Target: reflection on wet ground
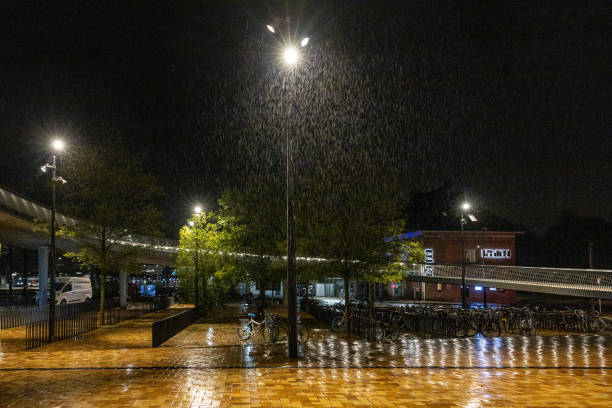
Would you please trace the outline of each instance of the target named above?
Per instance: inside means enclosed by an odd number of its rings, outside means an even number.
[[[260,337],[244,342],[237,340],[237,309],[227,308],[221,316],[194,324],[157,349],[150,348],[150,328],[152,321],[173,312],[161,312],[99,330],[77,342],[59,342],[30,352],[3,346],[0,356],[0,406],[25,406],[36,400],[40,406],[391,406],[581,406],[608,406],[611,399],[612,336],[574,335],[463,339],[419,339],[406,334],[398,341],[368,342],[356,337],[337,334],[303,314],[302,318],[311,326],[311,340],[300,349],[301,359],[287,359],[286,342],[266,345]],[[0,337],[14,338],[17,331],[3,332]]]

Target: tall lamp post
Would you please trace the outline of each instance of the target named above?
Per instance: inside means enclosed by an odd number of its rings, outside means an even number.
[[[52,164],[46,164],[40,168],[45,173],[51,170],[52,194],[51,229],[51,259],[49,271],[49,279],[50,283],[49,290],[49,324],[48,341],[53,343],[55,328],[55,285],[56,261],[56,253],[55,249],[56,245],[55,241],[56,229],[55,225],[56,211],[56,184],[59,183],[65,184],[66,180],[57,175],[57,154],[64,150],[65,144],[62,139],[57,139],[52,142],[53,153],[52,160]]]
[[[192,233],[194,237],[195,242],[194,263],[195,287],[195,308],[197,309],[199,305],[199,271],[198,273],[199,267],[198,263],[199,261],[199,243],[197,233],[197,227],[192,219],[189,224],[192,229]],[[202,212],[202,208],[199,206],[194,207],[194,215],[200,216]]]
[[[468,202],[464,202],[461,206],[461,216],[460,220],[461,230],[461,268],[462,272],[461,277],[461,291],[462,307],[465,308],[467,307],[465,275],[466,275],[465,260],[465,248],[464,225],[468,222],[465,217],[466,213],[471,207],[471,206]],[[466,214],[472,222],[478,222],[477,218],[472,214]]]
[[[294,233],[293,194],[291,144],[289,121],[291,117],[291,103],[288,103],[287,115],[286,144],[286,189],[287,243],[287,280],[288,318],[288,353],[290,358],[298,358],[297,323],[297,288],[296,265],[296,251]],[[308,46],[309,38],[305,37],[299,41],[299,46],[289,43],[284,45],[282,52],[282,61],[287,68],[293,68],[300,61],[300,55],[299,48]],[[266,25],[267,30],[273,34],[277,34],[277,28],[272,25]]]

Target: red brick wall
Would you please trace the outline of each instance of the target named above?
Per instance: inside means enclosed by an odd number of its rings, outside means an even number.
[[[516,265],[515,242],[515,233],[511,232],[485,231],[465,231],[465,250],[475,250],[476,263],[483,264],[480,248],[503,249],[508,249],[512,252],[510,258],[493,259],[487,258],[483,261],[487,265]],[[432,248],[434,252],[434,263],[439,264],[461,264],[461,231],[423,231],[422,242],[424,248]],[[436,283],[426,283],[425,288],[425,300],[431,300],[449,302],[461,302],[461,294],[459,285],[443,284],[440,292]],[[516,292],[512,290],[502,290],[498,289],[495,291],[487,290],[487,303],[509,304],[516,302]],[[420,300],[420,283],[402,282],[402,298]],[[476,291],[470,285],[468,303],[483,303],[483,291]]]

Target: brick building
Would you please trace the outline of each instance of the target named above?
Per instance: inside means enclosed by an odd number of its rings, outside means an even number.
[[[466,264],[503,265],[516,265],[515,238],[520,232],[481,230],[483,231],[465,231],[465,258]],[[457,265],[461,263],[461,231],[446,231],[424,230],[405,234],[405,239],[413,239],[421,242],[426,253],[426,263],[445,264],[452,264]],[[424,283],[412,282],[402,282],[400,283],[389,283],[386,294],[380,293],[383,297],[387,296],[394,299],[421,300],[448,302],[461,302],[460,286],[451,284]],[[488,303],[508,304],[516,302],[516,292],[512,290],[507,290],[495,288],[485,288],[477,286],[468,286],[468,303],[483,303],[485,290]]]

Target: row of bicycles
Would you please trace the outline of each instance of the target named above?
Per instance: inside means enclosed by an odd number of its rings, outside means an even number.
[[[597,311],[585,311],[580,309],[546,310],[540,307],[505,307],[494,309],[464,309],[448,305],[412,305],[369,309],[362,303],[352,303],[349,308],[350,318],[346,315],[343,304],[329,305],[319,304],[312,300],[307,306],[310,313],[321,320],[328,321],[334,331],[345,332],[349,331],[372,340],[390,339],[395,341],[403,332],[413,332],[429,336],[448,337],[471,337],[479,335],[487,337],[496,337],[504,335],[521,335],[528,336],[535,335],[538,330],[546,330],[566,332],[599,333],[612,330],[612,320],[601,317]]]
[[[248,318],[239,318],[238,336],[241,340],[246,341],[253,338],[260,333],[265,342],[274,343],[288,339],[289,328],[287,323],[283,320],[279,319],[278,315],[268,312],[263,312],[263,314],[248,313]],[[310,331],[307,325],[303,321],[298,321],[297,326],[297,337],[298,343],[306,343],[310,337]]]

